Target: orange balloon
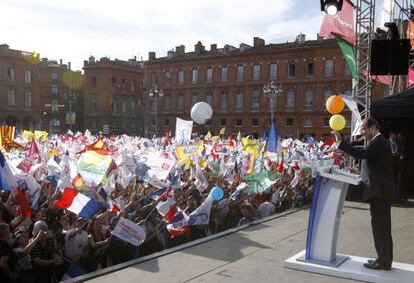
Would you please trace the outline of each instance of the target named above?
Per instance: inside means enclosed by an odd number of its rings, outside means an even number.
[[[329,113],[333,114],[337,114],[341,112],[344,108],[345,104],[342,98],[338,95],[333,95],[329,97],[326,102],[326,108]]]

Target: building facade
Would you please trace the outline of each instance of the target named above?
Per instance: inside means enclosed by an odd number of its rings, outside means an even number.
[[[0,123],[10,125],[16,126],[17,130],[26,129],[35,129],[40,128],[41,121],[40,110],[39,79],[38,70],[39,56],[31,52],[10,49],[8,45],[2,44],[0,47]]]
[[[42,58],[39,67],[40,106],[42,128],[52,133],[60,133],[65,132],[69,129],[73,131],[84,131],[83,110],[83,76],[81,72],[71,70],[70,62],[63,64],[61,59],[59,62]]]
[[[352,76],[338,47],[335,40],[319,40],[306,41],[304,35],[299,35],[295,42],[276,44],[265,44],[263,39],[255,37],[252,46],[242,43],[238,48],[228,45],[218,49],[216,44],[212,44],[208,52],[200,41],[195,46],[193,52],[185,52],[185,46],[178,46],[165,57],[157,59],[154,52],[149,52],[149,59],[146,63],[144,96],[145,104],[145,125],[147,134],[162,133],[167,129],[174,129],[176,117],[189,120],[192,106],[199,101],[205,101],[211,105],[214,112],[211,121],[204,125],[194,124],[193,133],[204,134],[209,131],[216,135],[224,126],[227,134],[249,134],[259,137],[268,131],[270,118],[271,107],[269,98],[263,94],[263,86],[271,82],[280,83],[282,92],[276,99],[273,107],[279,136],[299,138],[309,134],[318,139],[330,136],[329,120],[330,116],[325,107],[326,98],[334,94],[352,94]],[[373,90],[374,99],[381,98],[386,91],[378,83]],[[350,111],[344,110],[342,114],[347,118],[346,132],[350,134],[351,116]],[[154,88],[162,91],[162,96],[149,95]]]
[[[143,120],[143,114],[141,110],[142,94],[142,89],[144,73],[143,62],[137,61],[136,58],[126,61],[116,60],[111,60],[105,57],[97,61],[91,56],[88,61],[84,61],[84,111],[85,127],[95,133],[101,132],[104,134],[119,134],[142,135],[144,127]]]

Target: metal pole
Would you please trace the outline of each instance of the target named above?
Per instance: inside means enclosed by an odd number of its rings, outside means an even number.
[[[270,98],[271,110],[271,122],[273,121],[274,117],[274,95],[273,90],[270,94]]]
[[[154,132],[156,137],[158,136],[158,120],[157,122],[158,118],[157,109],[158,95],[156,92],[154,95],[154,104],[155,110],[154,108],[155,124],[155,128]]]

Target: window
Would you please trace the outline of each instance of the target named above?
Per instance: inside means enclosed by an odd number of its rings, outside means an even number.
[[[9,106],[13,106],[16,105],[16,101],[15,92],[14,90],[8,90],[8,104]]]
[[[179,94],[178,92],[177,101],[177,110],[181,110],[182,111],[184,107],[184,97],[182,92],[180,92]]]
[[[312,62],[307,62],[306,72],[306,76],[313,76],[314,74],[314,63]]]
[[[151,75],[151,83],[153,86],[158,84],[158,73],[156,72],[152,72]]]
[[[193,92],[192,94],[191,101],[191,106],[192,106],[198,102],[198,96],[197,92]]]
[[[244,79],[244,66],[240,65],[238,66],[237,67],[237,81],[243,81]]]
[[[220,107],[223,108],[227,108],[228,102],[228,95],[227,91],[223,91],[221,95],[220,103]]]
[[[127,105],[126,101],[123,100],[121,103],[121,109],[122,113],[126,113],[127,111]]]
[[[31,77],[31,70],[26,69],[24,75],[25,73],[25,83],[30,83],[32,82]]]
[[[324,118],[323,121],[323,127],[329,127],[329,118]]]
[[[239,90],[236,95],[236,108],[243,108],[244,96],[244,95],[242,91],[243,90]]]
[[[165,73],[164,80],[165,85],[170,85],[171,83],[171,73],[170,71],[166,71]]]
[[[25,94],[25,107],[32,107],[32,93],[30,91],[26,91]]]
[[[226,125],[226,119],[222,118],[220,121],[220,126],[225,127]]]
[[[169,119],[165,119],[164,122],[164,126],[168,127],[169,125]]]
[[[294,121],[293,118],[287,118],[286,121],[286,126],[288,127],[292,127],[294,125]]]
[[[179,70],[177,74],[177,83],[179,84],[183,84],[184,82],[184,72],[183,70]]]
[[[56,100],[52,100],[51,107],[51,112],[58,112],[58,101]]]
[[[325,106],[326,102],[329,97],[333,95],[333,87],[331,85],[327,85],[326,87],[325,85],[324,92],[324,97],[323,106]]]
[[[277,64],[270,64],[269,73],[269,79],[272,80],[273,80],[277,78]]]
[[[238,127],[242,127],[243,126],[242,119],[236,119],[236,125],[234,126]]]
[[[198,69],[192,69],[192,83],[194,84],[198,83],[198,79],[199,73]]]
[[[91,77],[91,86],[92,88],[96,88],[97,86],[97,77],[93,76],[95,77]]]
[[[207,91],[206,96],[206,101],[211,107],[213,104],[213,95],[212,91]]]
[[[8,70],[8,80],[10,81],[14,81],[15,79],[15,69],[13,67],[9,67]]]
[[[134,101],[131,101],[130,104],[130,111],[131,113],[135,113],[136,111],[136,105]]]
[[[288,66],[288,78],[294,78],[295,76],[295,63],[289,63]]]
[[[253,80],[260,80],[260,75],[261,77],[260,70],[260,65],[257,64],[253,66]]]
[[[328,59],[326,60],[325,61],[325,76],[333,76],[334,70],[334,61],[332,59]]]
[[[51,85],[51,91],[52,95],[57,95],[58,93],[58,85]]]
[[[164,97],[164,108],[165,110],[169,110],[171,107],[171,95],[169,94],[165,94]]]
[[[351,75],[352,73],[351,74],[351,69],[350,69],[348,64],[345,60],[345,65],[344,63],[345,67],[345,72],[344,70],[345,75]]]
[[[254,127],[259,126],[259,120],[257,118],[253,118],[255,119],[252,119],[252,126],[256,126]]]
[[[312,106],[313,104],[314,91],[313,88],[307,88],[305,91],[305,106]]]
[[[286,106],[292,107],[295,106],[295,90],[291,88],[288,90],[287,97]]]
[[[212,68],[207,68],[206,71],[206,81],[207,83],[211,83],[212,81],[213,72]]]
[[[227,82],[228,80],[228,67],[226,66],[224,67],[222,67],[221,70],[221,81],[223,82]]]
[[[58,73],[54,72],[51,74],[51,79],[54,80],[58,80]]]
[[[91,98],[91,111],[94,112],[98,110],[97,100],[96,96],[95,96]]]
[[[252,97],[252,107],[259,107],[260,105],[260,94],[259,90],[253,90]]]
[[[112,97],[111,106],[112,112],[117,112],[117,101],[116,97]]]
[[[313,127],[313,121],[310,119],[305,119],[304,122],[304,127]]]
[[[344,89],[344,94],[350,96],[352,95],[352,86],[350,85],[346,85]]]

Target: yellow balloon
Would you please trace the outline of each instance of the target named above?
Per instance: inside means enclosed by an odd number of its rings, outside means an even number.
[[[331,116],[330,121],[329,119],[329,124],[332,130],[337,131],[341,131],[344,127],[345,129],[346,124],[346,120],[342,115],[338,114]]]

